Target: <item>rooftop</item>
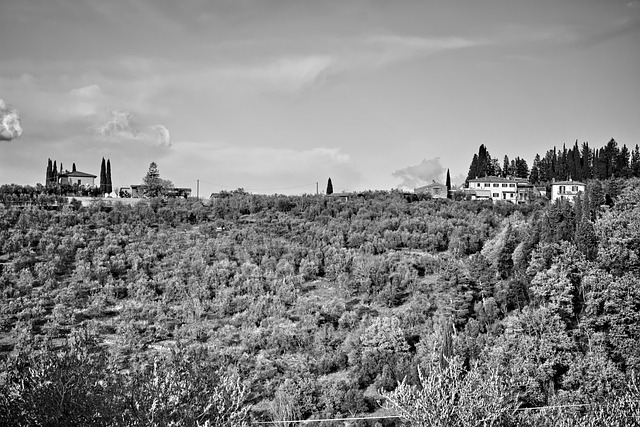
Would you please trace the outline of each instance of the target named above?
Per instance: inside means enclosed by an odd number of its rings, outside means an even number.
[[[97,176],[95,175],[79,171],[75,170],[77,171],[65,171],[65,172],[58,175],[58,177],[62,178],[63,177],[78,177],[83,178],[81,177],[88,178],[97,178]]]

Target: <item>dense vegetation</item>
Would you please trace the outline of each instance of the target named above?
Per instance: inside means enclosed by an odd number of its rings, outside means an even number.
[[[589,181],[588,192],[575,203],[515,205],[500,203],[405,198],[401,192],[368,192],[347,201],[319,196],[259,196],[236,191],[210,201],[149,199],[133,206],[95,204],[91,207],[12,204],[11,191],[27,191],[17,187],[0,188],[0,348],[3,352],[0,370],[0,425],[244,425],[256,420],[310,419],[393,413],[403,418],[362,421],[360,425],[412,423],[418,425],[639,425],[640,395],[636,379],[640,365],[640,181],[632,180]],[[573,406],[543,410],[524,409],[563,405]]]

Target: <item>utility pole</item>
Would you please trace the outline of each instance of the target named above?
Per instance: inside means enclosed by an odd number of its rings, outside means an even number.
[[[199,200],[199,178],[197,181],[197,197]]]

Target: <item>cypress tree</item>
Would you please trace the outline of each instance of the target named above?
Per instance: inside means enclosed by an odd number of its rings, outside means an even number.
[[[72,165],[72,172],[76,172],[76,165],[74,162]]]
[[[107,193],[111,193],[113,189],[112,188],[111,170],[110,159],[108,159],[107,162],[106,169],[106,173]]]
[[[450,195],[451,189],[451,183],[450,172],[448,168],[447,170],[446,179],[447,197],[447,198],[451,198],[451,193]]]
[[[57,163],[54,159],[53,163],[52,174],[52,183],[57,184],[58,179],[57,164]]]
[[[329,195],[333,193],[333,187],[332,183],[331,178],[329,178],[327,184],[326,194]]]
[[[101,164],[100,177],[100,191],[103,196],[106,191],[107,183],[106,169],[105,160],[103,156]]]
[[[50,158],[49,157],[48,161],[46,173],[45,187],[49,187],[51,185],[52,177],[52,162]]]

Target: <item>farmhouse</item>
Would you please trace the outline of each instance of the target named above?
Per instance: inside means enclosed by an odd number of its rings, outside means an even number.
[[[415,194],[430,194],[434,198],[448,198],[448,193],[446,185],[436,182],[434,179],[431,184],[414,189]]]
[[[59,184],[66,184],[70,185],[77,184],[81,186],[95,187],[94,179],[98,176],[87,173],[75,170],[71,171],[66,171],[58,174],[58,180]]]

